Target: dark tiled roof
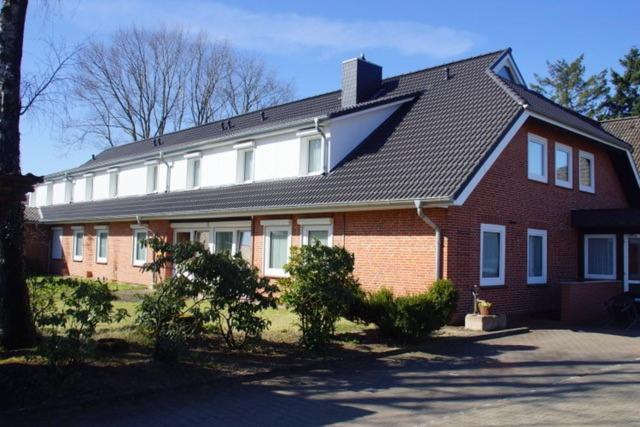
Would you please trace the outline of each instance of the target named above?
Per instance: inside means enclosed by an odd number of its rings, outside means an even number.
[[[500,51],[448,64],[450,79],[445,78],[444,65],[385,79],[381,90],[369,102],[411,95],[413,99],[403,105],[369,136],[337,167],[327,175],[295,178],[222,187],[45,207],[41,208],[46,222],[130,218],[136,215],[155,216],[219,213],[320,206],[343,204],[385,203],[418,199],[453,199],[484,161],[504,133],[523,111],[522,104],[527,103],[530,109],[616,144],[627,145],[600,129],[598,125],[556,105],[542,97],[516,85],[497,78],[486,70],[509,51]],[[273,120],[286,121],[325,114],[337,114],[341,111],[339,91],[265,110],[267,115]],[[208,131],[221,134],[219,124],[213,124],[165,136],[164,147],[211,136]],[[97,162],[124,151],[132,155],[145,144],[148,150],[154,149],[150,142],[141,142],[109,150],[96,158]],[[252,113],[232,119],[232,123],[243,129],[261,125],[260,113]]]
[[[528,110],[544,116],[603,140],[622,148],[629,148],[628,144],[613,136],[604,129],[600,123],[561,106],[555,103],[536,92],[506,80],[502,80],[513,93],[526,104]]]
[[[602,122],[602,126],[605,130],[630,144],[634,147],[633,159],[640,168],[640,116],[634,116],[618,119],[606,120]]]
[[[629,208],[627,209],[608,209],[578,210],[572,211],[572,225],[577,228],[588,229],[640,229],[640,209]]]

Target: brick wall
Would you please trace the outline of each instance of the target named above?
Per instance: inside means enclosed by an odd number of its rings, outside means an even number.
[[[142,273],[139,266],[133,266],[133,230],[130,222],[117,222],[108,224],[108,254],[106,263],[99,263],[96,259],[96,232],[94,224],[75,224],[62,226],[63,231],[62,244],[63,260],[51,260],[50,273],[86,277],[102,278],[124,282],[151,285],[153,281],[153,276],[151,272]],[[83,261],[74,261],[72,252],[73,246],[73,227],[82,225],[84,230],[83,253]],[[146,225],[157,235],[171,239],[173,235],[167,221],[151,221]],[[151,251],[147,250],[147,260],[152,261]]]
[[[560,284],[561,294],[561,320],[568,323],[577,324],[592,322],[601,322],[608,319],[605,306],[605,302],[611,298],[623,292],[623,282],[611,281],[579,282],[565,282]]]
[[[494,303],[494,311],[509,313],[546,311],[559,309],[560,299],[558,282],[579,278],[579,233],[571,227],[570,216],[571,209],[608,208],[628,208],[627,200],[608,154],[600,145],[536,121],[528,121],[505,149],[463,206],[449,208],[446,224],[443,228],[448,255],[445,267],[445,275],[454,281],[461,293],[460,310],[465,311],[472,309],[472,287],[479,284],[480,223],[498,224],[506,226],[505,287],[481,288],[480,297]],[[527,228],[547,229],[548,251],[548,285],[527,285]],[[549,183],[540,183],[527,179],[527,139],[528,131],[548,139],[548,157]],[[573,190],[555,186],[553,171],[555,141],[573,147]],[[580,149],[595,154],[595,195],[578,191],[578,153]]]

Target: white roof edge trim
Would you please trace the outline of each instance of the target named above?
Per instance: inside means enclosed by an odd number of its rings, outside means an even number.
[[[524,79],[513,57],[512,52],[503,55],[503,56],[490,67],[493,72],[497,74],[498,70],[504,66],[507,66],[511,69],[513,77],[518,81],[515,82],[522,86],[527,87],[526,81]]]
[[[174,212],[138,214],[146,220],[167,220],[209,218],[237,216],[244,217],[251,216],[287,214],[340,212],[372,210],[384,210],[402,208],[415,209],[414,201],[416,197],[408,199],[372,201],[373,202],[354,202],[308,205],[294,205],[278,207],[228,209],[222,210]],[[89,223],[96,223],[108,221],[117,222],[128,222],[136,220],[136,214],[127,214],[125,215],[118,215],[95,217],[89,219],[81,218],[64,219],[55,221],[42,221],[42,223],[50,224]],[[447,197],[420,198],[420,200],[424,207],[445,208],[452,205],[452,200]]]

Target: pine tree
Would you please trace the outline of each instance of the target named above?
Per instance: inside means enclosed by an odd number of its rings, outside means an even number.
[[[622,74],[611,69],[611,79],[614,89],[614,95],[608,97],[605,106],[605,114],[606,118],[611,118],[640,115],[640,50],[636,47],[632,47],[628,53],[619,61],[623,69]]]
[[[534,74],[537,84],[531,84],[532,89],[536,91],[565,107],[587,116],[594,117],[599,115],[609,90],[607,85],[606,70],[585,78],[584,54],[569,62],[564,59],[560,59],[553,62],[547,61],[547,70],[548,76],[544,77]]]

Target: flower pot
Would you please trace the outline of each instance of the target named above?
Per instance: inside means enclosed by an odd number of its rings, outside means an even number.
[[[478,305],[478,308],[480,315],[490,315],[490,307],[485,305]]]

